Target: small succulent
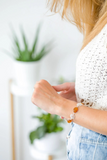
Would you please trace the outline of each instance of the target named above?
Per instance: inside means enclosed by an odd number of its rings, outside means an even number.
[[[24,49],[21,49],[21,47],[18,39],[14,30],[12,28],[13,38],[14,46],[13,50],[13,54],[11,54],[7,51],[5,51],[5,52],[16,60],[19,61],[30,62],[34,61],[38,61],[50,52],[51,48],[52,41],[51,41],[43,46],[42,47],[40,51],[38,53],[37,49],[39,36],[40,29],[41,27],[40,23],[37,29],[33,44],[31,49],[29,49],[29,47],[28,42],[22,27],[20,28],[21,32],[22,39],[23,41]]]

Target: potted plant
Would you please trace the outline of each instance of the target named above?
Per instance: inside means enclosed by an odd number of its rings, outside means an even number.
[[[21,26],[21,33],[23,45],[23,48],[21,48],[21,44],[20,44],[18,39],[13,29],[12,28],[13,35],[13,39],[14,45],[13,52],[11,55],[8,51],[4,51],[9,54],[8,55],[12,56],[13,60],[13,62],[14,66],[13,66],[15,74],[15,81],[18,86],[23,87],[33,87],[35,83],[35,82],[39,80],[39,74],[40,70],[39,61],[46,55],[50,52],[51,48],[51,42],[48,43],[41,47],[40,51],[37,51],[38,42],[41,25],[39,25],[37,29],[33,44],[30,50],[28,43],[28,42],[26,38],[25,34]]]
[[[52,115],[48,113],[42,113],[38,116],[33,116],[33,118],[35,118],[39,120],[40,124],[41,125],[34,130],[35,131],[30,132],[29,136],[30,140],[30,143],[34,145],[36,149],[41,150],[39,151],[50,152],[56,150],[61,147],[62,142],[61,139],[61,132],[63,129],[63,128],[60,124],[65,121],[60,118],[60,117],[56,115]]]

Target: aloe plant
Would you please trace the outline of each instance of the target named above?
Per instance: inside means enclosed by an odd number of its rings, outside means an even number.
[[[47,133],[57,132],[61,132],[63,130],[63,126],[62,128],[59,124],[65,121],[61,119],[60,120],[59,116],[55,115],[51,115],[50,113],[45,114],[43,113],[39,116],[34,116],[32,117],[38,119],[41,123],[41,125],[29,134],[29,136],[31,144],[33,144],[34,140],[36,139],[40,139]]]
[[[11,55],[8,51],[5,50],[6,53],[11,56],[16,60],[19,61],[30,62],[35,61],[39,61],[41,59],[51,51],[51,47],[52,41],[51,41],[48,43],[42,46],[41,50],[38,53],[37,49],[39,36],[41,26],[40,23],[37,29],[33,44],[32,43],[32,47],[33,48],[29,49],[28,41],[25,35],[24,31],[22,27],[20,28],[21,32],[22,39],[23,41],[24,49],[21,49],[21,48],[18,37],[17,37],[15,32],[12,28],[13,38],[14,45],[13,52]]]

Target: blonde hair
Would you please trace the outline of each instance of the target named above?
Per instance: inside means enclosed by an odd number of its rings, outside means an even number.
[[[84,36],[83,44],[81,49],[82,49],[98,34],[105,25],[107,22],[107,0],[48,0],[48,4],[50,5],[51,11],[55,11],[53,12],[57,13],[59,12],[62,16],[62,18],[66,18],[68,20],[73,24],[77,26],[77,27]]]

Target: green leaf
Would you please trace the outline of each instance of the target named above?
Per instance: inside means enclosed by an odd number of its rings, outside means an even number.
[[[39,53],[35,55],[37,56],[33,59],[36,61],[39,61],[41,59],[51,51],[52,47],[52,41],[50,41],[50,42],[43,46]]]
[[[54,131],[55,132],[60,132],[64,129],[61,127],[56,127]]]
[[[57,122],[55,123],[61,123],[65,121],[59,117],[60,116],[54,115],[53,121]]]
[[[16,47],[19,53],[21,53],[20,45],[18,39],[14,30],[12,26],[11,27],[12,32],[13,36],[13,39]]]
[[[50,133],[54,131],[56,127],[56,124],[54,123],[50,123],[47,128],[47,131]]]
[[[28,51],[28,46],[26,37],[22,27],[20,27],[21,32],[24,44],[25,50],[27,53]]]
[[[41,126],[39,127],[34,131],[31,132],[29,136],[31,144],[33,144],[34,140],[37,139],[41,139],[46,133],[46,127],[45,126]]]
[[[47,118],[48,120],[49,116],[50,115],[45,114],[41,114],[41,116],[35,116],[31,117],[34,118],[39,119],[39,121],[45,122]]]
[[[45,45],[41,50],[36,56],[34,59],[35,61],[39,61],[42,57],[46,55],[47,53],[45,50]]]
[[[31,49],[30,53],[31,58],[32,56],[35,52],[36,50],[39,37],[40,27],[41,29],[41,24],[39,24],[39,25],[36,32],[34,42],[32,47],[32,51]]]
[[[36,139],[37,139],[36,131],[32,131],[29,136],[29,138],[32,145],[34,143],[32,142]]]
[[[17,38],[14,39],[14,40],[16,48],[17,48],[20,54],[21,54],[20,44],[19,43]]]

